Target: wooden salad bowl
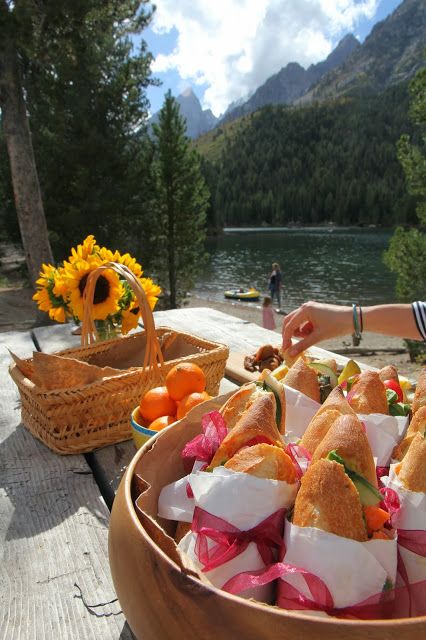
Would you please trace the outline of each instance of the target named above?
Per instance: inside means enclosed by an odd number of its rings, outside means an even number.
[[[184,444],[199,432],[201,415],[220,406],[227,396],[196,406],[186,418],[158,433],[137,452],[121,481],[113,506],[109,534],[109,556],[111,572],[118,598],[124,614],[135,636],[140,640],[233,640],[239,637],[245,640],[305,640],[309,637],[330,640],[423,640],[426,636],[426,617],[368,621],[348,620],[289,611],[232,595],[204,583],[182,564],[173,539],[175,524],[157,517],[158,496],[162,487],[183,475],[180,454]],[[135,507],[135,498],[142,493],[137,503],[141,508]]]

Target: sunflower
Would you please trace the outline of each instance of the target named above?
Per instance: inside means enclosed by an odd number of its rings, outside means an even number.
[[[59,284],[61,271],[50,265],[43,264],[39,279],[36,282],[37,286],[37,290],[32,299],[37,302],[39,309],[48,313],[50,318],[59,322],[65,322],[67,316],[70,313],[67,302],[67,290],[64,286]]]
[[[161,288],[157,285],[149,278],[139,278],[139,281],[141,284],[147,297],[150,308],[153,310],[158,300],[158,297],[161,293]]]
[[[122,293],[122,286],[117,275],[113,270],[104,270],[98,278],[95,287],[92,314],[93,320],[103,320],[110,316],[120,311],[119,300]],[[64,263],[65,276],[70,292],[70,305],[74,316],[81,321],[83,318],[83,295],[89,273],[102,264],[98,256],[88,256],[87,260],[80,260],[70,264]]]
[[[121,255],[117,249],[114,253],[112,251],[104,247],[99,250],[99,255],[105,262],[110,261],[119,263],[124,265],[128,267],[134,274],[138,278],[142,277],[143,271],[141,265],[128,253]]]
[[[88,235],[85,239],[82,244],[77,245],[77,247],[71,249],[71,255],[68,260],[72,264],[80,260],[87,260],[89,256],[99,253],[100,247],[96,243],[96,238],[92,235]]]
[[[136,299],[131,302],[131,303],[128,309],[123,310],[121,316],[121,331],[124,336],[131,330],[137,327],[140,314],[140,309]]]

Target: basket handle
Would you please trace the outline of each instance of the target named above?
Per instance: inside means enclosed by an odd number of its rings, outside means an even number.
[[[83,314],[81,338],[81,342],[82,346],[87,346],[95,342],[98,336],[92,313],[95,288],[98,278],[106,269],[110,269],[114,271],[128,282],[132,289],[138,302],[146,334],[146,345],[143,366],[155,371],[161,375],[159,365],[164,365],[164,360],[159,341],[156,334],[153,314],[148,302],[145,292],[141,284],[135,275],[127,266],[120,263],[112,262],[108,262],[98,267],[89,273],[83,295]]]

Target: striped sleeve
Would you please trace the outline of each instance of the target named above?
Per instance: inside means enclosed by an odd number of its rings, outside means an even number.
[[[424,341],[426,341],[426,302],[416,301],[412,305],[414,316],[417,328]]]

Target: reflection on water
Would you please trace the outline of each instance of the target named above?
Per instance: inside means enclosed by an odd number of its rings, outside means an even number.
[[[275,261],[280,263],[283,274],[282,306],[287,311],[310,299],[346,304],[357,301],[363,305],[394,301],[395,277],[384,265],[382,259],[383,251],[387,248],[392,232],[388,230],[341,228],[286,228],[277,230],[267,229],[255,230],[249,229],[227,230],[222,237],[208,239],[207,248],[210,254],[210,260],[199,278],[193,293],[198,296],[223,301],[223,293],[227,288],[253,286],[266,295],[271,263]]]

